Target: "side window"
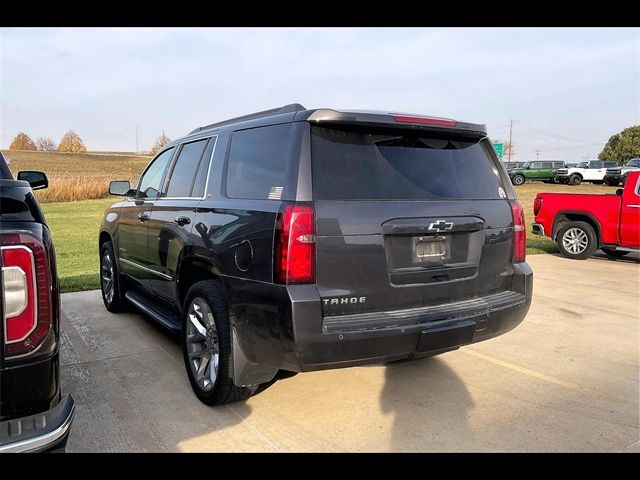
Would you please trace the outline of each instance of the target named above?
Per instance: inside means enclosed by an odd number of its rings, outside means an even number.
[[[543,166],[542,162],[532,162],[531,168],[537,169],[539,168],[543,168]]]
[[[165,150],[154,159],[141,178],[136,196],[136,198],[146,198],[153,199],[159,197],[161,193],[161,183],[168,163],[173,153],[174,147]]]
[[[200,161],[193,185],[191,195],[193,197],[203,197],[205,193],[206,183],[207,177],[209,173],[209,168],[213,150],[217,141],[217,137],[215,136],[210,140]]]
[[[227,167],[226,182],[226,190],[228,198],[261,199],[280,200],[289,195],[286,182],[290,175],[289,170],[292,166],[291,155],[293,124],[283,124],[257,128],[235,132],[232,137]]]
[[[600,168],[604,167],[603,166],[601,161],[595,161],[590,163],[590,168],[594,168],[595,169]]]
[[[167,197],[189,197],[197,168],[207,143],[208,139],[204,139],[188,143],[182,145],[177,158],[174,164],[167,189]]]

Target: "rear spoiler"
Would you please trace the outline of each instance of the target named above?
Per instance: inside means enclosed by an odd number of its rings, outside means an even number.
[[[314,124],[323,124],[362,125],[382,127],[405,128],[420,130],[438,131],[483,137],[487,135],[487,130],[485,124],[474,124],[443,118],[401,113],[393,113],[358,111],[340,111],[329,109],[321,109],[297,112],[293,121],[307,121]]]

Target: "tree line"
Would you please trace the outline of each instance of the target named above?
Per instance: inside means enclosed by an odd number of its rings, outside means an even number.
[[[86,152],[87,150],[81,137],[74,130],[70,130],[62,136],[61,141],[57,144],[49,137],[40,137],[34,142],[29,135],[23,132],[18,133],[9,146],[10,150],[52,151],[78,153]]]
[[[63,135],[58,145],[49,137],[40,137],[33,141],[30,136],[23,132],[19,132],[9,146],[10,150],[52,151],[75,153],[82,153],[87,151],[83,141],[79,135],[74,130],[70,130]],[[167,144],[172,140],[163,133],[155,141],[149,153],[154,156],[157,153]]]

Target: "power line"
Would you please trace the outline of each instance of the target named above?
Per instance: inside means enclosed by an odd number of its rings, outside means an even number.
[[[579,140],[574,138],[561,135],[538,128],[518,120],[512,120],[515,122],[526,127],[548,135],[567,140],[574,142],[578,142],[584,144],[588,143],[583,140]]]

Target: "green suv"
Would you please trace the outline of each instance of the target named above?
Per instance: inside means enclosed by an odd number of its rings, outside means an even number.
[[[508,172],[512,183],[515,185],[523,185],[527,180],[544,181],[548,182],[559,183],[559,181],[556,175],[557,169],[564,167],[564,161],[531,161],[526,163],[521,167],[512,169]]]

